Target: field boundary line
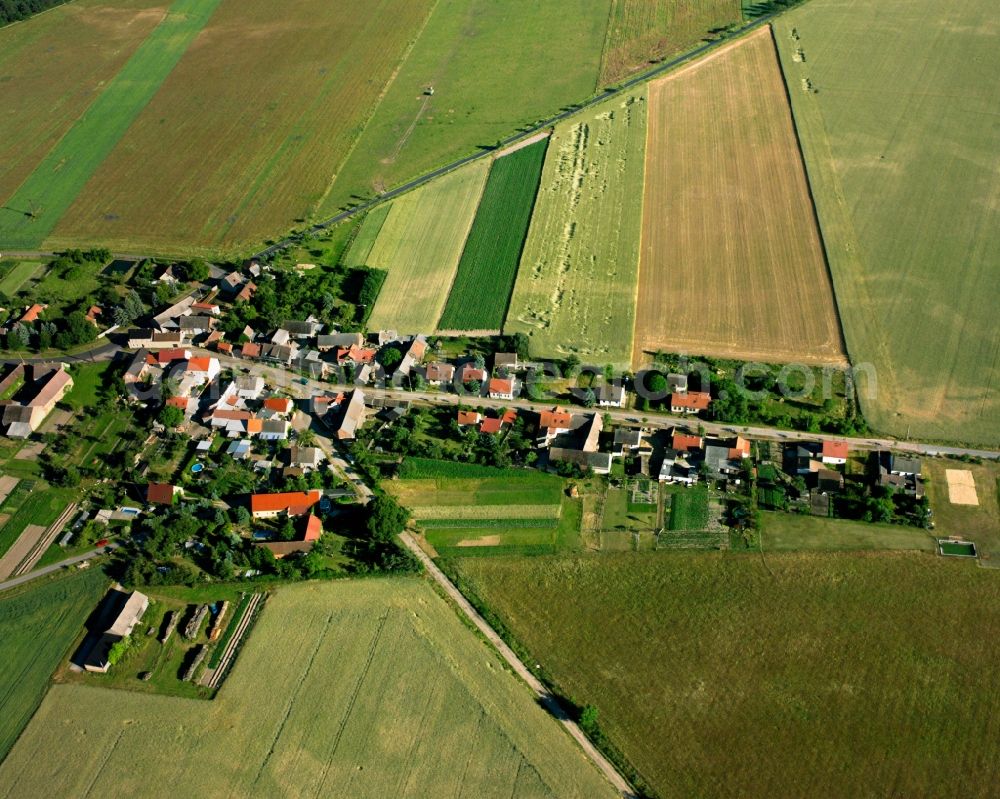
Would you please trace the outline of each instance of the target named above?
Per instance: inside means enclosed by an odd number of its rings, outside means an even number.
[[[495,649],[512,669],[536,695],[540,703],[567,731],[577,742],[591,762],[599,769],[614,788],[626,799],[638,799],[638,795],[624,777],[590,740],[565,709],[558,697],[551,693],[529,669],[511,648],[444,573],[417,544],[409,532],[405,531],[398,536],[406,549],[419,560],[432,578],[456,604],[458,608]]]

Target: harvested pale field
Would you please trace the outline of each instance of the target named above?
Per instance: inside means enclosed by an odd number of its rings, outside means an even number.
[[[113,153],[101,165],[56,230],[53,243],[98,242],[122,249],[138,241],[149,247],[232,251],[288,229],[318,202],[353,145],[433,5],[432,0],[379,0],[365,5],[363,12],[351,4],[311,0],[276,7],[272,0],[225,0]]]
[[[725,27],[742,19],[741,0],[612,0],[602,60],[600,85],[612,84],[647,65],[652,61],[694,47],[713,29]]]
[[[44,535],[48,528],[44,526],[28,524],[18,538],[0,559],[0,580],[4,580],[13,574],[19,565],[28,555]]]
[[[272,598],[216,700],[204,702],[71,685],[56,685],[0,769],[6,797],[69,796],[253,796],[437,797],[450,796],[611,798],[615,793],[556,722],[535,703],[530,692],[503,668],[497,656],[466,629],[448,606],[422,580],[381,580],[312,584],[284,587]],[[59,758],[47,757],[55,740],[59,742]]]
[[[647,103],[645,93],[634,93],[601,104],[557,126],[549,144],[539,192],[504,329],[505,333],[524,332],[530,337],[531,354],[536,357],[565,357],[573,352],[585,361],[625,365],[630,361],[636,297],[643,182]]]
[[[650,86],[650,122],[647,144],[643,235],[633,365],[643,365],[658,350],[774,362],[845,363],[834,299],[776,54],[769,30],[765,28]]]
[[[150,101],[212,15],[221,0],[172,0],[166,15],[151,31],[122,66],[95,95],[84,111],[52,146],[6,201],[8,208],[24,209],[22,213],[7,213],[0,220],[0,242],[14,247],[37,248],[46,240],[99,167],[120,142],[136,118]],[[136,183],[126,181],[122,185],[132,199],[149,196],[155,202],[161,192],[149,190],[147,183],[141,191]],[[75,247],[81,243],[72,239],[66,246]],[[31,20],[24,26],[30,29]]]
[[[1000,127],[997,123],[1000,94],[1000,31],[995,0],[960,0],[944,4],[929,0],[883,0],[877,3],[837,0],[815,0],[775,21],[776,36],[828,251],[851,362],[873,364],[877,371],[877,392],[860,391],[865,418],[877,429],[894,435],[954,440],[995,447],[1000,439],[1000,338],[997,334],[997,287],[1000,282]],[[814,91],[803,91],[803,81],[809,81]]]
[[[166,13],[169,0],[116,0],[112,6],[105,0],[81,0],[52,9],[27,23],[15,24],[0,29],[0,85],[2,89],[2,111],[0,115],[0,200],[6,200],[98,94],[104,84],[113,77]],[[32,208],[14,209],[29,212]]]
[[[979,506],[974,477],[970,470],[945,469],[945,472],[948,486],[949,500],[951,504]]]
[[[960,559],[901,553],[724,554],[636,553],[534,558],[463,557],[453,562],[465,590],[479,598],[533,657],[563,695],[597,708],[600,727],[659,797],[993,797],[1000,754],[1000,666],[996,642],[1000,634],[1000,573]]]
[[[382,269],[388,273],[368,322],[369,329],[394,329],[402,334],[429,333],[435,329],[448,296],[489,170],[489,162],[484,160],[457,170],[394,201],[390,210],[365,261],[366,266]]]

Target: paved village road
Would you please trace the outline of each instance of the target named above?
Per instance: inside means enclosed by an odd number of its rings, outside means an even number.
[[[563,725],[592,761],[621,795],[630,799],[637,799],[635,792],[624,778],[584,734],[578,725],[569,715],[558,698],[551,694],[530,670],[468,601],[457,588],[420,547],[408,532],[403,532],[400,537],[403,544],[422,564],[431,576],[457,605],[461,611],[496,649],[518,676],[522,678],[537,696],[543,706]]]
[[[92,550],[87,552],[32,571],[18,577],[12,578],[0,583],[0,592],[10,589],[73,565],[83,562],[107,553],[117,548],[119,544],[112,542],[102,548]]]
[[[780,442],[832,440],[847,441],[852,448],[862,450],[890,449],[928,456],[942,455],[971,456],[1000,461],[1000,451],[958,447],[877,437],[847,437],[838,435],[704,421],[666,414],[609,408],[585,409],[579,406],[558,406],[574,413],[607,413],[614,422],[652,429],[667,429],[678,426],[694,429],[701,426],[707,434],[723,436],[738,433],[754,438]],[[399,389],[363,386],[366,396],[421,402],[440,406],[498,408],[513,408],[536,411],[553,409],[554,402],[535,402],[527,399],[493,400],[487,397],[463,395],[442,391],[407,391]],[[203,354],[217,356],[222,364],[232,369],[263,376],[273,384],[283,385],[299,398],[350,391],[357,387],[352,384],[335,384],[302,377],[276,366],[224,356],[205,350]]]

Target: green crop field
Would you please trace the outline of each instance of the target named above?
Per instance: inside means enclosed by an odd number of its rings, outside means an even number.
[[[668,526],[670,530],[702,530],[708,522],[708,494],[707,487],[703,485],[698,485],[671,493],[670,513]]]
[[[762,545],[765,551],[800,550],[921,550],[931,552],[936,550],[935,541],[928,532],[916,527],[900,525],[888,525],[787,513],[762,512]]]
[[[0,277],[0,293],[12,298],[16,293],[44,267],[41,263],[32,261],[5,261],[2,266],[3,271]]]
[[[533,357],[561,357],[575,352],[581,359],[625,365],[630,362],[636,298],[642,204],[646,126],[646,98],[644,92],[608,101],[558,125],[549,145],[535,209],[503,332],[528,333]]]
[[[0,770],[0,781],[8,797],[107,795],[177,796],[183,795],[407,797],[482,796],[612,798],[614,792],[571,740],[488,650],[423,581],[414,579],[308,584],[282,588],[270,601],[216,700],[203,702],[70,685],[55,685]],[[57,762],[40,755],[51,750],[55,740],[60,748]]]
[[[105,0],[80,0],[53,9],[25,23],[0,28],[0,81],[3,87],[3,113],[0,117],[0,201],[6,200],[66,131],[73,125],[105,83],[113,77],[166,14],[167,0],[118,0],[112,5]],[[30,208],[0,210],[0,216],[28,212]]]
[[[82,114],[45,155],[4,204],[8,208],[25,209],[21,215],[9,213],[0,216],[0,240],[8,247],[37,248],[49,235],[93,174],[116,145],[171,71],[212,14],[220,0],[173,0],[166,17],[147,37]],[[126,187],[132,195],[142,194],[131,184]],[[160,195],[159,191],[148,194]]]
[[[612,84],[657,59],[674,54],[697,45],[711,30],[739,22],[742,17],[740,0],[612,0],[601,68],[601,85]]]
[[[1000,700],[994,688],[1000,675],[995,643],[1000,632],[1000,574],[965,560],[901,553],[745,555],[667,553],[525,558],[469,558],[452,562],[466,588],[491,610],[563,693],[581,705],[594,704],[602,730],[633,764],[656,796],[806,796],[821,786],[824,796],[991,796],[1000,743],[996,731]]]
[[[543,139],[494,161],[460,261],[454,283],[438,327],[443,330],[500,330],[507,310],[538,187],[548,139]]]
[[[331,215],[354,200],[351,195],[379,193],[514,133],[521,127],[552,115],[559,108],[594,94],[608,17],[608,0],[564,0],[558,3],[528,2],[497,3],[493,0],[439,0],[425,27],[390,85],[320,208],[321,215]],[[429,85],[435,90],[433,96],[424,94]]]
[[[43,698],[51,675],[78,636],[82,636],[84,622],[97,605],[109,581],[96,568],[50,579],[36,586],[20,588],[10,593],[0,594],[0,660],[3,664],[0,674],[0,761],[4,758]]]
[[[457,170],[394,201],[365,262],[367,266],[383,269],[388,273],[368,322],[370,329],[393,329],[405,334],[430,333],[435,329],[448,295],[489,169],[489,163],[482,161]]]
[[[994,167],[1000,145],[1000,128],[995,123],[1000,56],[994,0],[963,0],[945,5],[927,0],[887,0],[876,4],[815,0],[775,21],[775,32],[830,261],[838,303],[852,363],[875,365],[878,391],[871,397],[861,381],[861,401],[867,419],[881,432],[995,445],[1000,427],[1000,343],[996,331],[996,286],[1000,277],[1000,173]]]

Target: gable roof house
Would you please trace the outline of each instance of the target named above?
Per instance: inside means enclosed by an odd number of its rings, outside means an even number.
[[[460,426],[464,426],[479,425],[482,420],[482,416],[479,412],[470,410],[459,409],[457,412],[457,424]]]
[[[349,333],[318,335],[316,342],[317,349],[322,352],[325,352],[332,349],[356,347],[359,348],[364,344],[364,337],[362,333]]]
[[[847,441],[833,441],[825,440],[822,442],[821,457],[823,463],[829,465],[841,465],[846,464],[849,452],[849,446]]]
[[[709,393],[705,392],[697,392],[683,393],[675,392],[670,395],[670,409],[672,413],[695,414],[707,410],[711,402],[711,397]]]
[[[603,420],[601,415],[594,413],[583,429],[583,435],[580,449],[585,452],[598,452],[600,435],[603,429]]]
[[[146,493],[146,502],[150,504],[173,505],[176,496],[182,493],[182,489],[178,486],[167,483],[159,483],[151,482],[147,484]]]
[[[44,420],[50,414],[57,404],[73,386],[73,378],[59,365],[34,364],[29,367],[20,364],[0,382],[0,388],[11,385],[18,380],[30,378],[30,384],[23,389],[27,394],[27,400],[18,403],[6,399],[3,404],[3,421],[6,436],[13,438],[27,438]]]
[[[270,362],[283,364],[287,366],[291,364],[297,348],[293,349],[291,346],[270,343],[261,345],[260,346],[259,358]],[[248,348],[255,345],[244,345],[244,354]]]
[[[235,300],[238,302],[249,302],[253,297],[257,289],[256,284],[251,281],[247,281],[239,290],[236,295]]]
[[[324,325],[313,318],[303,320],[286,320],[282,326],[291,336],[302,339],[317,336],[322,330]]]
[[[239,398],[244,399],[255,400],[259,399],[265,388],[265,382],[263,378],[259,376],[247,375],[241,375],[235,378],[234,384]]]
[[[491,378],[488,385],[488,394],[491,399],[508,400],[513,400],[519,391],[520,387],[516,378],[510,377],[505,378]]]
[[[361,389],[355,389],[347,402],[341,403],[342,411],[340,417],[335,426],[335,435],[338,440],[349,440],[353,439],[359,426],[363,424],[365,415],[365,395]]]
[[[572,414],[554,407],[551,411],[540,411],[539,416],[538,437],[537,446],[546,447],[559,435],[569,431],[572,425]]]
[[[225,294],[230,295],[236,295],[244,283],[244,277],[237,271],[233,271],[221,278],[218,285],[220,290]]]
[[[273,518],[283,514],[290,516],[300,516],[309,512],[313,506],[317,504],[321,497],[321,492],[318,488],[303,492],[294,492],[263,494],[255,494],[251,496],[251,513],[254,518]]]
[[[409,375],[411,371],[422,359],[426,351],[426,339],[424,335],[420,334],[413,338],[408,348],[399,364],[393,374],[393,380],[397,381]]]
[[[494,353],[494,368],[507,370],[509,372],[517,371],[522,365],[519,361],[517,353]]]
[[[36,303],[26,308],[22,316],[20,317],[19,322],[27,324],[32,323],[38,320],[42,312],[47,309],[47,305]]]
[[[486,382],[487,378],[487,374],[485,370],[476,366],[474,362],[468,362],[462,366],[460,374],[460,382],[464,384],[475,381],[482,384]]]
[[[304,473],[319,468],[325,458],[322,450],[317,447],[305,447],[294,445],[288,449],[289,466],[302,469]]]
[[[151,364],[148,361],[149,352],[141,348],[133,357],[129,366],[123,374],[123,380],[126,385],[132,385],[143,382],[150,373]]]
[[[161,331],[178,330],[180,319],[191,314],[191,307],[195,301],[193,296],[187,296],[162,311],[152,318],[156,327]]]
[[[443,362],[432,362],[427,364],[424,370],[424,378],[429,385],[435,386],[439,386],[445,383],[451,383],[454,378],[455,370],[454,365]]]
[[[683,393],[687,393],[689,384],[687,374],[669,373],[666,377],[669,388],[671,392],[683,394]]]
[[[684,433],[675,428],[672,432],[671,439],[671,448],[679,452],[701,451],[703,445],[703,440],[700,436]]]
[[[606,475],[610,473],[612,462],[612,453],[592,452],[560,447],[553,447],[548,450],[550,463],[557,462],[567,462],[572,463],[583,469],[591,469],[596,474]]]
[[[86,654],[83,665],[85,670],[97,673],[107,673],[111,665],[109,658],[112,646],[131,634],[148,608],[149,600],[144,594],[136,591],[127,594],[119,590],[113,590],[104,602],[104,615],[108,622],[108,626]],[[114,615],[107,619],[107,611],[113,611]]]
[[[265,419],[261,421],[259,433],[260,440],[284,440],[288,438],[290,423],[282,419]]]
[[[624,386],[620,385],[609,385],[605,384],[598,387],[595,391],[595,395],[598,406],[603,407],[616,407],[620,408],[625,406],[626,392]]]
[[[208,301],[200,301],[192,304],[191,309],[193,313],[198,313],[204,315],[218,316],[221,312],[221,307],[216,303]]]
[[[659,482],[669,484],[681,484],[689,486],[694,485],[699,480],[695,461],[689,453],[670,449],[665,451],[658,477]]]
[[[213,317],[205,315],[190,315],[179,318],[179,329],[193,336],[205,333],[213,330],[216,323],[216,321]]]

